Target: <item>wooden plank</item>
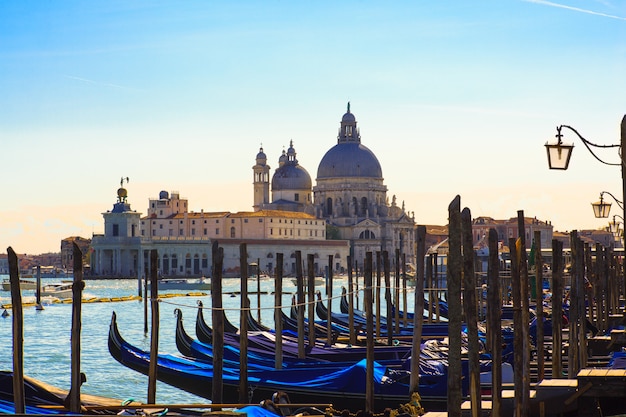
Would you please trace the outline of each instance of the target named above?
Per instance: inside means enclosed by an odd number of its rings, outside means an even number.
[[[537,384],[537,388],[542,387],[540,388],[557,387],[571,387],[576,388],[578,385],[578,380],[574,379],[559,379],[556,378],[552,379],[545,379],[541,381]]]

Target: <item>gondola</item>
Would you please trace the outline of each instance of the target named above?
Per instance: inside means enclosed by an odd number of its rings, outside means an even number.
[[[305,357],[332,362],[344,362],[366,358],[366,348],[361,346],[340,345],[328,346],[321,342],[316,343],[312,345],[307,342],[305,346]],[[410,356],[411,346],[402,344],[398,346],[376,346],[374,350],[374,358],[378,361],[397,360],[404,359]],[[264,332],[249,332],[248,337],[248,347],[275,352],[275,335],[270,331]],[[213,331],[202,318],[199,311],[196,321],[196,337],[203,343],[212,344],[213,336]],[[298,342],[296,338],[283,335],[283,356],[299,357]],[[224,343],[234,346],[239,348],[239,335],[224,332]]]
[[[213,358],[213,349],[211,344],[201,342],[192,338],[185,330],[183,324],[183,316],[180,309],[175,309],[175,314],[177,318],[176,325],[176,346],[181,354],[188,357],[200,360],[212,362]],[[258,367],[262,369],[275,368],[275,353],[248,347],[247,353],[249,366]],[[234,367],[238,367],[241,360],[241,355],[238,348],[232,345],[224,344],[223,361]],[[286,357],[282,364],[284,368],[291,365],[310,365],[314,364],[318,365],[323,362],[314,359]]]
[[[220,310],[223,317],[224,328],[224,332],[231,333],[237,333],[238,329],[238,328],[231,323],[224,312],[224,310]],[[204,321],[203,314],[203,305],[202,301],[198,300],[197,302],[198,308],[198,317],[203,321]]]
[[[391,330],[391,334],[392,338],[398,339],[402,338],[407,339],[413,336],[414,331],[412,322],[405,328],[401,327],[397,333],[393,328],[389,329],[385,319],[381,317],[381,326],[380,333],[374,336],[381,338],[388,336],[388,330]],[[422,328],[422,338],[444,337],[448,336],[448,326],[447,322],[438,322],[436,323],[423,323]],[[357,310],[352,316],[353,328],[360,334],[364,334],[364,330],[366,326],[366,319],[365,314]],[[350,316],[346,313],[339,313],[331,312],[331,322],[341,327],[350,328]],[[328,320],[328,310],[323,304],[321,300],[317,300],[316,313],[321,320]]]
[[[63,408],[69,395],[68,391],[48,384],[28,376],[24,376],[24,398],[26,414],[67,414],[68,411]],[[13,375],[13,371],[0,371],[0,414],[14,414]],[[82,406],[97,406],[101,407],[110,406],[116,407],[120,405],[122,401],[117,399],[81,393],[80,397]],[[116,414],[119,410],[115,408],[108,410],[103,409],[98,411],[90,410],[89,414]],[[141,403],[133,402],[132,405],[138,405]]]
[[[330,371],[323,367],[300,367],[296,369],[266,370],[248,369],[248,383],[251,389],[249,401],[253,403],[268,398],[278,390],[286,391],[292,403],[305,404],[332,404],[335,409],[362,409],[365,403],[366,362],[362,359],[351,366]],[[206,362],[159,353],[157,360],[157,378],[161,381],[199,396],[210,399],[212,393],[213,371],[212,365]],[[409,401],[409,373],[405,371],[392,370],[374,363],[374,411],[381,411],[387,408],[395,408]],[[123,339],[117,327],[115,312],[113,313],[110,327],[108,344],[111,355],[123,365],[147,375],[149,370],[150,354],[131,345]],[[447,385],[447,376],[443,373],[420,379],[420,394],[423,400],[441,404],[445,404]],[[222,375],[223,387],[222,401],[226,403],[237,403],[239,398],[239,370],[224,366]]]

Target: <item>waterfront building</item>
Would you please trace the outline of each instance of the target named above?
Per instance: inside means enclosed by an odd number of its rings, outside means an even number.
[[[272,273],[276,266],[275,253],[283,253],[284,259],[283,271],[287,275],[295,274],[295,251],[300,250],[304,260],[309,253],[314,255],[314,266],[316,274],[324,274],[329,255],[333,255],[333,271],[344,272],[349,251],[348,242],[340,240],[328,241],[325,235],[325,221],[306,213],[276,210],[262,210],[255,212],[188,212],[188,199],[181,199],[178,192],[161,191],[158,198],[149,200],[148,215],[143,217],[132,209],[127,200],[127,190],[123,187],[118,190],[117,201],[111,210],[104,213],[105,231],[103,235],[94,235],[92,240],[91,267],[93,275],[123,277],[143,276],[147,269],[149,250],[157,249],[159,274],[164,277],[185,276],[210,276],[212,264],[211,255],[213,242],[217,241],[224,251],[224,276],[238,276],[240,272],[239,247],[241,243],[247,243],[248,262],[258,264],[263,272]]]
[[[496,229],[498,236],[498,241],[504,246],[508,246],[510,238],[517,239],[519,237],[518,219],[517,217],[501,220],[496,220],[490,217],[483,216],[472,219],[473,242],[475,246],[487,236],[491,228]],[[553,227],[551,223],[539,220],[535,217],[524,217],[524,237],[527,249],[530,249],[536,231],[540,232],[542,248],[551,248],[553,236]]]

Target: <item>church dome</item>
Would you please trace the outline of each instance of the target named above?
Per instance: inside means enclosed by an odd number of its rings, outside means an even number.
[[[317,179],[345,177],[365,177],[383,179],[381,166],[378,160],[374,154],[370,149],[358,142],[342,142],[337,144],[326,153],[319,164],[317,174]]]
[[[293,141],[291,141],[290,146],[287,152],[284,151],[279,160],[279,166],[276,170],[272,178],[272,191],[297,190],[310,190],[312,187],[312,181],[308,172],[302,167],[298,163],[295,150],[293,146]]]
[[[267,157],[263,150],[263,147],[260,147],[259,152],[256,157],[256,160],[260,162],[265,162],[267,159]]]
[[[361,144],[361,140],[355,117],[350,111],[350,104],[348,103],[347,111],[342,118],[338,138],[338,143],[325,154],[318,167],[317,179],[348,177],[361,177],[382,179],[382,170],[379,161],[371,150],[365,146]]]
[[[289,164],[287,163],[277,169],[276,170],[272,178],[272,191],[297,190],[310,190],[312,187],[312,181],[308,172],[302,167],[298,165]]]

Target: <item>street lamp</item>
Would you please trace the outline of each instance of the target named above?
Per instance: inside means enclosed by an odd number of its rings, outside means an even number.
[[[561,131],[562,127],[569,127],[567,126],[558,126],[556,136],[558,140],[556,144],[545,144],[547,152],[548,161],[550,169],[567,170],[573,149],[574,145],[572,144],[564,144],[562,141],[562,136]]]
[[[619,201],[616,197],[609,192],[603,190],[600,195],[600,201],[591,204],[596,218],[608,218],[610,212],[611,204],[610,202],[604,202],[603,196],[605,193],[612,197],[621,209],[624,210],[623,202]]]
[[[620,144],[610,145],[597,145],[587,140],[580,135],[577,130],[567,125],[562,125],[557,127],[557,134],[556,136],[558,140],[556,144],[545,144],[548,155],[548,161],[550,169],[554,169],[567,170],[574,145],[566,145],[562,143],[562,136],[561,132],[563,128],[568,129],[575,133],[592,155],[599,161],[606,165],[621,166],[622,190],[622,201],[626,201],[626,157],[624,153],[626,150],[626,115],[624,115],[621,122]],[[592,148],[619,148],[620,163],[608,163],[599,158],[594,152]],[[626,287],[626,265],[622,265],[623,283]],[[624,204],[621,204],[623,218],[626,218],[626,208]],[[608,210],[605,217],[608,217]],[[601,193],[601,203],[603,202]],[[606,214],[604,212],[598,214]]]
[[[613,215],[613,221],[609,223],[609,230],[613,235],[616,240],[620,237],[621,232],[620,225],[621,225],[624,220],[621,216],[617,215]],[[623,220],[622,221],[622,222],[617,222],[616,219],[618,217]]]

